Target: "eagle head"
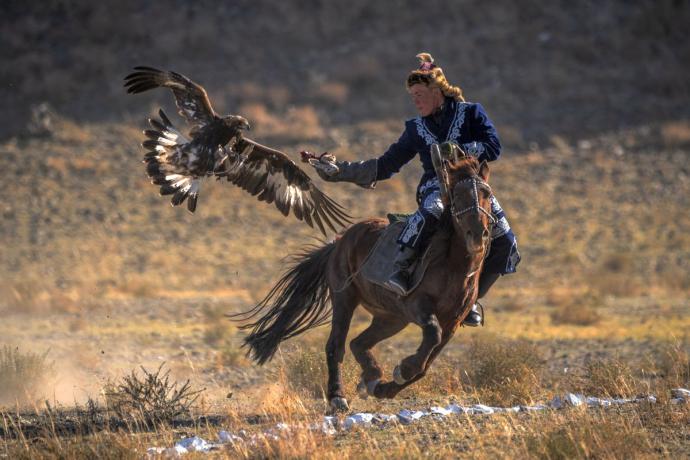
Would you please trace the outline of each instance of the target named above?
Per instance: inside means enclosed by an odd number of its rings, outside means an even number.
[[[251,128],[249,123],[244,117],[237,115],[230,115],[222,118],[225,126],[237,134],[242,130],[250,130]]]

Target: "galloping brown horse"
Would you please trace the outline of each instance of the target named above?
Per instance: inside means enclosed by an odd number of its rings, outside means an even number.
[[[371,325],[350,343],[351,351],[362,368],[362,379],[357,390],[364,396],[368,394],[380,398],[392,398],[404,388],[423,377],[431,364],[452,336],[476,300],[478,283],[484,257],[487,252],[493,218],[489,211],[491,190],[488,184],[489,171],[486,162],[479,164],[474,157],[462,157],[449,167],[446,207],[440,228],[431,241],[430,264],[420,285],[406,297],[401,297],[362,278],[358,271],[386,225],[385,221],[378,219],[365,220],[351,226],[335,241],[297,255],[295,265],[280,279],[263,301],[246,314],[245,319],[262,314],[256,321],[242,327],[253,329],[245,341],[254,360],[261,364],[272,358],[280,342],[326,322],[331,315],[331,331],[326,347],[328,370],[328,397],[333,410],[346,410],[348,406],[341,385],[341,366],[345,351],[346,338],[354,310],[361,304],[373,317]],[[371,351],[373,346],[399,332],[412,322],[423,330],[423,339],[416,353],[403,359],[393,372],[394,381],[382,381],[383,373]],[[330,299],[332,308],[327,307]]]

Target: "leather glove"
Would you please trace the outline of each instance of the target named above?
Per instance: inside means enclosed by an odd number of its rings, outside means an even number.
[[[315,169],[318,175],[324,180],[331,182],[352,182],[364,188],[375,188],[377,169],[377,160],[373,159],[357,162],[337,161],[334,155],[325,153],[319,157],[313,156],[307,160]]]

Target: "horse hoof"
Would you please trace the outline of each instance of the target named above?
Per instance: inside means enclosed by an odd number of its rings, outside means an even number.
[[[402,385],[406,383],[406,380],[403,378],[401,368],[399,365],[396,365],[393,372],[393,379],[397,384]]]
[[[358,395],[361,399],[367,399],[369,395],[367,383],[363,380],[362,380],[358,383],[357,387],[357,391]]]
[[[345,412],[349,410],[349,406],[346,399],[342,397],[335,397],[330,400],[330,406],[333,412]]]
[[[374,396],[377,385],[380,383],[380,379],[376,379],[367,383],[367,393],[372,396]]]

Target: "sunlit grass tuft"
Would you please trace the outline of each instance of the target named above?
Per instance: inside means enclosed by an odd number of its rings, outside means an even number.
[[[542,391],[541,384],[545,362],[538,348],[528,341],[522,340],[508,340],[492,336],[480,336],[473,340],[466,356],[467,360],[465,375],[469,388],[475,390],[482,403],[500,406],[507,406],[530,403],[540,396]]]
[[[0,404],[20,404],[33,403],[41,394],[50,380],[54,377],[55,371],[54,363],[48,361],[48,351],[43,353],[25,352],[20,351],[18,347],[4,345],[0,351]]]

